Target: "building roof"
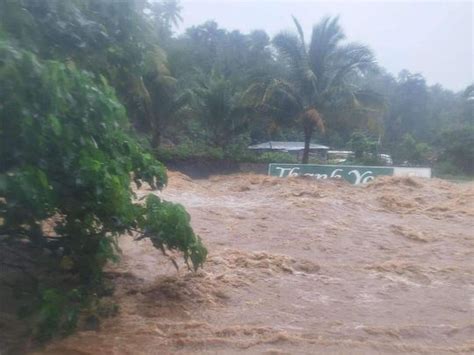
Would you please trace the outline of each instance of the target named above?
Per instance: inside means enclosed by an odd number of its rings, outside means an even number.
[[[274,150],[295,151],[304,150],[304,142],[292,142],[274,141],[270,141],[254,145],[249,146],[248,149],[259,150]],[[330,148],[326,146],[317,144],[310,144],[310,150],[329,150]]]
[[[354,152],[349,150],[330,150],[329,149],[328,154],[354,154]]]

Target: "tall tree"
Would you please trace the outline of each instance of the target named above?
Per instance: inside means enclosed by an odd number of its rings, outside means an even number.
[[[169,92],[163,89],[163,83],[170,78],[166,54],[161,45],[171,35],[171,27],[180,20],[180,5],[175,1],[169,0],[150,3],[145,1],[127,0],[120,1],[110,0],[77,0],[71,1],[49,0],[7,1],[1,0],[0,5],[1,27],[20,42],[22,46],[27,48],[47,59],[60,59],[78,67],[104,76],[115,89],[122,103],[126,106],[128,115],[135,127],[147,133],[151,129],[155,136],[163,134],[153,130],[162,128],[157,117],[163,110],[153,111],[152,100],[163,102],[166,98],[159,95]]]
[[[181,14],[182,8],[177,0],[162,0],[164,1],[151,2],[149,10],[150,10],[149,14],[155,25],[157,31],[160,38],[165,41],[169,41],[173,33],[172,29],[180,24],[183,20]]]
[[[223,148],[230,143],[238,134],[243,132],[247,125],[246,107],[243,104],[241,93],[237,92],[233,83],[218,72],[213,72],[211,76],[206,80],[201,82],[201,84],[195,91],[198,101],[199,108],[202,119],[202,123],[207,133],[208,138],[212,145]]]
[[[323,117],[328,120],[334,107],[362,104],[366,101],[367,95],[358,87],[354,83],[353,78],[374,65],[374,58],[371,52],[366,46],[354,43],[341,44],[345,36],[337,18],[331,18],[327,17],[314,26],[310,42],[306,44],[302,27],[295,17],[293,19],[297,30],[297,34],[286,32],[280,33],[273,39],[273,43],[285,64],[288,74],[285,80],[275,80],[267,86],[262,101],[268,100],[275,93],[284,94],[292,107],[288,112],[302,125],[305,145],[302,163],[307,163],[309,158],[309,149],[311,140],[316,127],[323,129]]]
[[[166,169],[133,138],[128,119],[139,115],[143,103],[149,103],[150,89],[146,87],[143,78],[149,71],[146,58],[155,57],[155,67],[160,62],[159,51],[149,20],[143,13],[145,2],[130,0],[117,1],[107,0],[30,0],[20,1],[0,0],[0,148],[0,249],[12,248],[22,253],[50,250],[34,260],[35,272],[26,271],[32,278],[31,290],[18,294],[36,296],[26,301],[36,313],[38,338],[47,339],[57,332],[65,334],[73,329],[79,317],[81,307],[91,305],[103,287],[102,269],[106,262],[117,258],[117,236],[138,231],[140,238],[149,238],[157,249],[181,250],[187,264],[196,268],[202,264],[207,252],[190,227],[190,218],[182,206],[163,201],[150,193],[145,204],[137,202],[130,183],[146,183],[157,190],[166,184]]]
[[[146,126],[151,129],[152,134],[151,144],[153,148],[159,147],[163,136],[170,125],[181,117],[180,115],[191,109],[189,105],[191,97],[191,90],[182,88],[179,84],[178,80],[171,73],[165,53],[158,55],[154,54],[149,56],[146,66],[146,72],[144,76],[144,82],[148,94],[145,101],[145,107],[144,107],[148,121]]]
[[[428,89],[424,77],[420,74],[413,74],[404,69],[399,75],[397,82],[397,87],[395,92],[391,99],[391,113],[386,123],[387,137],[392,143],[397,143],[401,141],[403,136],[407,133],[411,133],[417,140],[426,136],[429,120],[428,101],[429,97]]]

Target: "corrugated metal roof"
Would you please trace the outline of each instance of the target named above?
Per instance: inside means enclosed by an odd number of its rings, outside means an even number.
[[[353,151],[345,150],[329,150],[328,153],[331,154],[354,154],[354,152]]]
[[[266,142],[254,145],[249,146],[248,149],[259,150],[267,149],[268,150],[276,150],[295,151],[304,149],[304,142],[294,142],[274,141]],[[310,150],[329,150],[330,148],[326,146],[317,144],[310,144]]]

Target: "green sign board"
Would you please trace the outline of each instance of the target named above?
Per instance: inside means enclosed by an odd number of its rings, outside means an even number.
[[[308,176],[313,177],[316,179],[343,178],[353,184],[367,183],[375,178],[375,176],[384,175],[394,175],[394,167],[388,167],[356,166],[328,165],[300,164],[283,164],[273,163],[269,165],[268,175],[280,177],[303,176]]]

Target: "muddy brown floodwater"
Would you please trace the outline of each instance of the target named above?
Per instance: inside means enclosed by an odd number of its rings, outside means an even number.
[[[134,242],[129,236],[122,239],[123,258],[120,264],[109,268],[109,275],[118,286],[114,298],[122,306],[119,315],[104,322],[100,331],[82,331],[50,345],[42,354],[294,354],[336,353],[341,354],[424,353],[474,353],[474,235],[474,184],[452,184],[444,181],[406,178],[381,178],[365,186],[353,186],[341,181],[317,181],[300,178],[280,179],[256,175],[215,176],[205,180],[193,180],[181,174],[170,172],[170,185],[160,194],[163,198],[183,204],[191,214],[193,228],[202,237],[210,252],[206,266],[197,273],[179,272],[147,241]],[[139,194],[151,192],[143,189]]]

